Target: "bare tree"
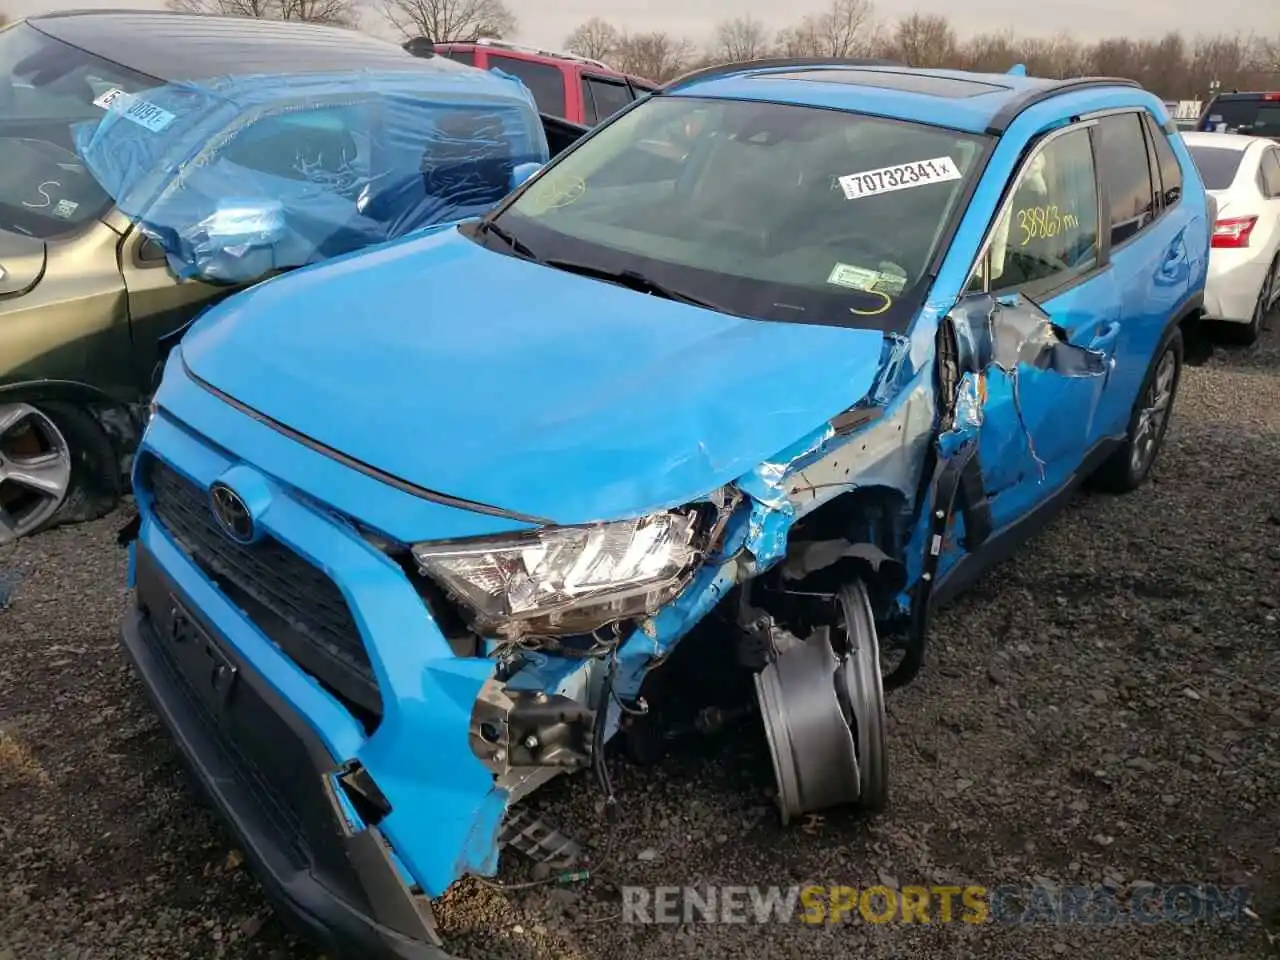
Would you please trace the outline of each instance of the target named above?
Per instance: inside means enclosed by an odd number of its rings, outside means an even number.
[[[482,37],[500,38],[511,34],[516,29],[516,19],[503,0],[379,0],[379,11],[384,19],[405,37],[425,36],[434,41],[473,41]]]
[[[1280,37],[1221,35],[1190,38],[1173,31],[1158,39],[1137,41],[1117,36],[1084,45],[1064,32],[1051,37],[1017,37],[1010,31],[973,35],[962,44],[947,18],[916,13],[903,18],[887,31],[875,20],[872,0],[831,0],[825,11],[805,17],[776,36],[776,49],[781,55],[848,57],[876,55],[897,57],[917,65],[959,68],[987,72],[1003,72],[1016,63],[1025,64],[1029,75],[1061,79],[1093,73],[1131,78],[1168,99],[1204,99],[1216,81],[1222,90],[1280,88]],[[708,49],[698,55],[691,43],[663,32],[625,34],[597,16],[579,26],[565,42],[575,52],[597,58],[607,55],[620,69],[662,81],[694,67],[756,58],[769,52],[762,24],[742,15],[719,23]],[[221,3],[254,4],[269,0],[216,0]],[[465,0],[433,0],[438,3],[459,3]]]
[[[678,75],[688,65],[694,54],[694,48],[688,41],[673,37],[662,30],[638,34],[622,34],[611,60],[613,66],[624,72],[655,81],[666,81]]]
[[[958,61],[964,69],[980,72],[998,73],[1006,71],[1016,63],[1020,62],[1020,44],[1011,29],[1000,33],[974,35],[958,49]]]
[[[621,36],[619,30],[611,24],[599,17],[592,17],[577,27],[569,34],[564,43],[566,49],[571,53],[597,60],[602,60],[609,56],[617,49]]]
[[[747,14],[722,21],[716,25],[713,49],[716,57],[727,62],[738,62],[755,59],[765,56],[769,50],[767,31],[763,23]]]
[[[168,0],[168,6],[172,9],[185,12],[210,13],[270,20],[301,21],[344,26],[355,26],[358,22],[356,0]]]
[[[830,0],[829,7],[820,14],[806,16],[794,27],[781,31],[778,37],[778,47],[786,56],[860,57],[874,53],[878,43],[879,30],[875,18],[875,8],[872,0]]]
[[[956,35],[948,20],[943,16],[915,13],[900,19],[894,31],[893,47],[896,55],[910,65],[915,66],[941,67],[953,64],[958,60],[959,47]]]

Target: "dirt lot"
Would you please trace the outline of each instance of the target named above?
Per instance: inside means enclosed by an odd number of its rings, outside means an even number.
[[[1150,486],[1129,498],[1082,497],[1051,529],[937,620],[930,662],[919,683],[891,697],[892,808],[877,820],[836,813],[809,827],[780,828],[765,792],[771,780],[761,734],[749,726],[714,741],[686,744],[654,770],[617,766],[620,823],[605,830],[594,784],[585,776],[554,784],[537,797],[556,822],[605,856],[601,876],[584,887],[499,891],[466,881],[438,907],[454,952],[468,958],[799,957],[807,955],[1017,958],[1085,954],[1108,957],[1272,957],[1280,955],[1280,330],[1274,329],[1257,349],[1223,350],[1185,376],[1170,437]],[[41,535],[0,557],[0,591],[12,594],[0,617],[0,958],[315,958],[276,921],[216,820],[191,797],[182,768],[118,650],[117,628],[126,600],[123,554],[112,544],[122,513],[98,523]],[[1000,884],[1040,880],[1061,884],[1247,884],[1259,920],[1238,924],[1122,926],[895,925],[645,926],[620,923],[617,884]],[[526,867],[508,863],[503,877],[523,879]]]

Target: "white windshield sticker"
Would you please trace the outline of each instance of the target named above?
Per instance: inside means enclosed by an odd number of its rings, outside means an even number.
[[[102,94],[93,101],[93,105],[103,109],[108,109],[113,102],[120,97],[125,95],[125,91],[115,88],[111,88]]]
[[[69,219],[80,205],[76,202],[64,199],[59,201],[54,207],[52,212],[56,216],[63,219]]]
[[[898,265],[888,262],[883,262],[878,270],[837,262],[827,278],[827,283],[844,287],[894,296],[900,295],[906,285],[907,277]]]
[[[861,172],[839,177],[838,181],[847,199],[856,199],[939,182],[958,180],[963,176],[950,156],[943,156],[931,159],[895,165]]]
[[[879,271],[874,270],[843,263],[836,263],[827,279],[827,283],[861,290],[868,290],[872,289],[880,277]]]
[[[118,98],[112,112],[119,112],[127,119],[155,133],[163,130],[175,119],[175,115],[148,101],[132,96],[125,98]]]

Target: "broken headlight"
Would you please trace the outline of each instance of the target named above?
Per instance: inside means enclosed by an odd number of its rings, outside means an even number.
[[[699,513],[691,509],[660,512],[636,519],[574,527],[550,528],[508,537],[416,545],[411,550],[422,573],[433,579],[468,608],[477,631],[509,637],[586,633],[616,621],[652,612],[671,600],[685,584],[701,553],[697,546]]]

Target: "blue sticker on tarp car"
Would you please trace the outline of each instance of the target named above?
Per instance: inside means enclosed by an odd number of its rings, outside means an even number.
[[[76,147],[86,166],[119,207],[163,247],[177,276],[238,283],[360,249],[435,223],[475,216],[487,211],[510,190],[515,167],[548,160],[547,143],[532,95],[516,80],[446,64],[437,72],[397,71],[226,77],[101,98],[104,117],[75,127]]]

